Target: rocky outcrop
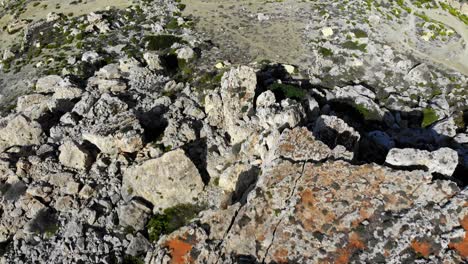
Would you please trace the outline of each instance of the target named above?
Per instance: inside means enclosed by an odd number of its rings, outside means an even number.
[[[252,131],[249,127],[248,117],[252,115],[254,108],[254,100],[256,85],[256,76],[253,69],[245,66],[241,66],[226,73],[221,82],[221,87],[220,98],[222,102],[222,107],[219,105],[210,106],[205,104],[205,108],[211,109],[215,108],[220,108],[223,118],[223,125],[227,132],[231,137],[231,144],[236,144],[241,142],[246,139]]]
[[[300,52],[298,65],[257,62],[242,67],[237,64],[249,51],[233,52],[238,58],[229,62],[226,56],[233,48],[222,49],[194,31],[193,22],[181,14],[181,9],[194,7],[173,0],[136,1],[131,7],[107,9],[77,17],[53,13],[25,31],[23,42],[3,52],[0,68],[25,78],[21,85],[32,89],[19,97],[15,106],[6,104],[0,123],[0,263],[354,263],[464,263],[467,259],[467,181],[468,161],[465,95],[459,88],[467,79],[460,74],[446,71],[429,64],[429,59],[416,60],[417,52],[410,56],[398,53],[390,46],[370,38],[378,32],[368,27],[381,28],[384,17],[407,16],[403,7],[410,1],[392,1],[376,7],[374,1],[341,1],[338,6],[321,1],[312,5],[303,1],[273,1],[248,5],[238,0],[226,9],[211,1],[201,1],[207,10],[213,5],[220,9],[220,17],[226,16],[239,5],[245,7],[237,14],[236,21],[242,21],[242,38],[247,23],[253,20],[265,27],[290,25],[291,12],[309,25],[302,28],[310,52]],[[351,5],[353,16],[334,18],[338,11]],[[293,43],[294,27],[280,37]],[[418,15],[409,23],[394,24],[404,27],[422,23]],[[387,16],[368,16],[375,8]],[[444,9],[432,8],[426,12],[451,13]],[[430,47],[409,40],[412,48]],[[0,86],[10,85],[11,79],[0,78]],[[432,19],[424,22],[424,30],[431,30]],[[447,33],[446,38],[458,38],[456,44],[462,43],[461,37]],[[276,45],[273,39],[264,49],[272,49]],[[61,75],[34,76],[36,72]],[[6,0],[6,13],[14,6]],[[282,54],[274,54],[274,60],[282,60]],[[25,6],[29,1],[16,1],[19,6]],[[20,69],[33,69],[30,76]],[[10,98],[2,91],[1,101]],[[259,12],[250,13],[250,9],[259,7]]]
[[[226,263],[236,263],[241,260],[258,260],[267,263],[312,262],[326,261],[340,263],[367,261],[393,261],[402,262],[422,256],[427,259],[462,260],[465,256],[462,249],[463,232],[456,232],[456,227],[462,226],[468,212],[465,205],[466,190],[458,195],[459,188],[449,181],[432,181],[431,173],[420,171],[399,171],[376,165],[353,166],[343,161],[328,161],[324,163],[315,163],[328,155],[309,159],[307,155],[316,155],[314,149],[321,148],[326,150],[326,146],[317,140],[304,128],[297,128],[283,133],[279,145],[277,159],[273,162],[265,165],[255,188],[248,197],[246,204],[238,209],[236,205],[216,213],[211,212],[200,220],[218,232],[208,234],[201,228],[194,225],[175,232],[158,243],[159,249],[151,256],[152,264],[162,260],[189,263],[216,263],[220,258]],[[232,210],[236,211],[231,220],[220,220],[219,215],[231,215]],[[432,230],[430,241],[424,235],[426,230]],[[446,222],[442,230],[435,227]],[[419,213],[427,217],[415,219]],[[440,248],[451,248],[450,252],[440,250]],[[397,221],[389,220],[397,216]],[[457,213],[451,213],[457,207]],[[437,212],[432,216],[428,212]],[[283,157],[287,152],[290,157]],[[448,230],[455,232],[448,235]],[[213,238],[219,239],[220,245]]]

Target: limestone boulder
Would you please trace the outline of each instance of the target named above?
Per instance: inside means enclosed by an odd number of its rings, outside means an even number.
[[[127,169],[123,177],[123,192],[133,196],[142,197],[153,204],[155,210],[160,210],[180,204],[193,203],[204,189],[204,184],[200,175],[195,165],[185,154],[183,150],[179,149],[167,153],[159,158],[148,160],[140,164]]]

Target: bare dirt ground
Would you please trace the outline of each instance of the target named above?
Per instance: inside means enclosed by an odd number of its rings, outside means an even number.
[[[196,23],[196,28],[209,36],[220,48],[224,50],[227,57],[234,62],[254,60],[267,60],[302,65],[306,64],[309,60],[308,55],[314,51],[308,50],[306,34],[315,35],[320,39],[322,27],[321,23],[312,25],[308,24],[312,15],[317,9],[320,1],[255,1],[251,0],[231,1],[197,0],[182,0],[187,6],[183,14],[194,16]],[[371,36],[377,41],[384,41],[391,45],[397,50],[408,53],[437,64],[441,64],[452,70],[468,75],[468,26],[442,9],[433,9],[419,8],[410,1],[405,1],[405,5],[409,6],[414,12],[422,13],[451,29],[461,36],[460,40],[442,45],[438,45],[424,40],[416,34],[417,26],[414,22],[415,15],[409,15],[403,23],[387,20],[380,14],[374,13],[381,16],[381,24],[375,27],[381,33]],[[337,21],[337,28],[341,22],[339,17],[328,17],[323,22]],[[328,3],[328,8],[339,8],[333,3]]]
[[[192,0],[182,0],[188,6],[184,11],[184,15],[191,15],[195,17],[197,29],[207,34],[222,49],[226,50],[225,54],[234,62],[254,60],[259,61],[263,60],[278,61],[294,64],[301,64],[306,58],[306,46],[302,34],[308,22],[298,15],[311,8],[311,3],[307,3],[295,1],[284,1],[283,3],[246,0],[238,1]]]

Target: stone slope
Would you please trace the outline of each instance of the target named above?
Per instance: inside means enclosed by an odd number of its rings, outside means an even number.
[[[86,26],[85,50],[78,47],[76,58],[58,72],[45,72],[34,80],[34,89],[18,97],[15,104],[0,120],[0,263],[412,263],[463,263],[467,261],[468,220],[468,135],[466,115],[458,121],[454,108],[441,99],[436,102],[445,109],[444,116],[421,105],[386,107],[377,86],[354,81],[366,75],[339,76],[331,81],[347,78],[347,84],[330,87],[326,78],[301,74],[306,68],[276,62],[233,65],[226,61],[219,62],[219,48],[201,38],[199,32],[193,32],[191,20],[180,15],[184,5],[175,0],[140,1],[125,11],[109,10],[71,20],[59,20],[53,23],[81,30]],[[320,63],[311,63],[306,67],[320,69],[319,75],[325,76],[331,72]],[[456,96],[446,83],[440,82],[443,95]],[[95,42],[99,38],[110,40],[104,47]],[[386,50],[375,43],[375,54]],[[396,77],[407,88],[404,76]],[[334,63],[340,69],[346,69],[346,64]],[[276,2],[278,8],[286,3]]]

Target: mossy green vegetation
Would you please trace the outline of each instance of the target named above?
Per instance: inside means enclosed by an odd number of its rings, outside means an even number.
[[[165,34],[163,35],[156,35],[148,36],[144,37],[144,41],[146,45],[147,49],[152,51],[161,50],[169,48],[175,43],[181,43],[182,39],[179,37],[173,35]]]
[[[367,32],[363,30],[359,29],[355,29],[351,31],[355,34],[356,38],[367,38],[368,36]]]
[[[320,47],[318,51],[319,51],[319,52],[322,56],[327,57],[333,56],[333,51],[330,49],[322,47]]]
[[[301,88],[288,84],[274,83],[267,88],[275,93],[278,95],[279,93],[280,97],[283,97],[298,100],[303,100],[306,95],[306,91]]]
[[[423,111],[423,119],[421,125],[421,127],[425,128],[429,126],[439,120],[439,117],[434,109],[430,108],[425,108]]]
[[[165,209],[162,214],[157,214],[150,219],[147,225],[147,228],[149,239],[152,242],[158,241],[161,235],[167,234],[171,233],[181,227],[186,225],[193,219],[194,219],[203,208],[204,207],[196,205],[190,204],[180,204],[173,207]]]
[[[348,41],[342,44],[343,48],[354,50],[359,50],[363,52],[366,52],[367,50],[367,45],[365,44],[360,44],[356,41]]]
[[[125,264],[144,264],[144,260],[140,259],[142,258],[132,256],[130,255],[126,255],[124,258],[122,263]]]

